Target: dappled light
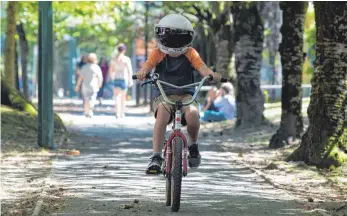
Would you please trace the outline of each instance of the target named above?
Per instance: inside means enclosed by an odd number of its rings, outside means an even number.
[[[0,214],[5,216],[74,215],[112,215],[145,216],[149,215],[222,216],[236,215],[245,216],[287,215],[300,216],[347,216],[347,115],[346,110],[347,2],[210,1],[0,1],[1,22],[0,57],[1,85],[1,113]]]

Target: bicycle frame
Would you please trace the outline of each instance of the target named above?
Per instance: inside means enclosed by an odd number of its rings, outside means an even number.
[[[183,107],[189,105],[194,102],[201,88],[207,79],[212,79],[212,76],[205,77],[199,82],[194,83],[189,85],[181,86],[176,86],[166,82],[158,80],[159,76],[157,73],[152,76],[152,81],[155,83],[164,99],[164,101],[174,106],[175,114],[173,124],[173,132],[170,136],[166,144],[164,152],[165,152],[166,165],[165,170],[165,174],[171,175],[172,159],[172,155],[173,149],[172,142],[175,137],[179,137],[182,138],[184,146],[183,145],[184,150],[183,159],[183,176],[186,176],[188,171],[187,164],[187,157],[188,147],[187,140],[185,136],[181,131],[182,124],[181,121],[182,121]],[[161,84],[180,89],[189,87],[198,86],[191,100],[183,103],[181,100],[175,102],[170,100],[165,93],[163,89]]]

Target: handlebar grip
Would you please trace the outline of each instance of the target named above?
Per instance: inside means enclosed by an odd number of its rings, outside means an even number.
[[[213,81],[213,75],[208,75],[209,77],[209,81]]]
[[[229,81],[225,78],[221,78],[221,81],[219,82],[225,83]]]
[[[151,74],[149,74],[151,73],[147,74],[145,78],[148,79],[152,78],[151,77]],[[132,75],[132,79],[137,80],[137,75]]]

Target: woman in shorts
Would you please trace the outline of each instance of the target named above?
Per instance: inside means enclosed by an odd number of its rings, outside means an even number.
[[[109,69],[109,75],[112,81],[113,79],[114,91],[113,95],[115,99],[115,114],[117,118],[125,118],[125,104],[127,96],[127,89],[133,85],[132,75],[133,73],[132,68],[131,61],[129,57],[125,56],[126,50],[126,46],[123,44],[119,44],[121,45],[117,46],[118,53],[112,60]]]

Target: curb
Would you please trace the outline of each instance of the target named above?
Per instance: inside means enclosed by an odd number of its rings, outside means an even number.
[[[50,182],[48,180],[51,178],[52,174],[53,167],[54,161],[58,160],[57,159],[57,156],[54,156],[52,160],[52,166],[51,170],[47,176],[44,181],[44,186],[39,196],[39,198],[37,202],[36,203],[35,207],[33,211],[32,216],[38,216],[41,210],[42,206],[44,202],[43,201],[44,194],[45,194],[49,187],[50,186],[46,183]],[[66,137],[66,136],[64,133],[61,138],[57,147],[60,148],[62,145]]]

